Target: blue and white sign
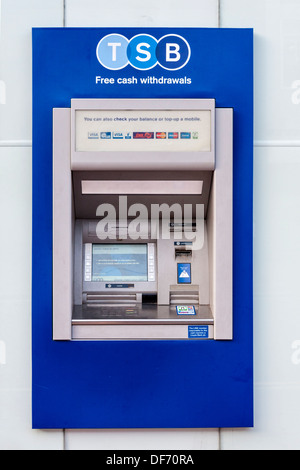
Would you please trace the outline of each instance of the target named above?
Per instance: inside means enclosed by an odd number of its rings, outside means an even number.
[[[189,325],[188,328],[188,338],[193,339],[199,339],[204,338],[204,339],[209,337],[209,329],[208,325]]]
[[[177,270],[178,284],[190,284],[191,282],[191,263],[178,263],[177,266]]]
[[[154,36],[147,34],[140,34],[133,36],[130,40],[121,34],[114,33],[104,36],[99,42],[96,49],[97,59],[103,67],[112,70],[119,70],[125,67],[129,64],[133,67],[139,70],[150,70],[158,64],[163,68],[167,70],[178,70],[184,67],[190,59],[191,51],[189,43],[182,36],[175,34],[168,34],[157,40]]]
[[[154,28],[33,28],[33,129],[32,290],[32,426],[39,429],[86,428],[161,428],[246,427],[253,426],[252,243],[253,139],[253,31],[245,28]],[[191,323],[188,333],[187,317],[176,315],[176,322],[182,322],[186,341],[52,341],[53,266],[52,195],[52,129],[54,108],[70,108],[71,99],[78,97],[109,99],[170,99],[215,98],[216,108],[232,107],[234,111],[233,156],[234,185],[233,254],[234,264],[233,281],[234,336],[232,341],[213,341],[206,337],[210,326]],[[89,145],[149,145],[157,139],[126,139],[129,132],[145,130],[105,126],[86,129],[84,136]],[[167,139],[159,139],[160,145],[169,144],[171,139],[188,146],[198,141],[193,133],[196,129],[167,128],[157,127],[150,132],[167,132]],[[181,289],[187,291],[188,283],[194,282],[188,263],[181,263],[179,276]],[[120,281],[106,281],[108,293],[114,294]],[[113,131],[123,132],[123,139],[113,139]],[[198,400],[182,400],[192,393]],[[192,132],[182,137],[179,132]]]
[[[108,69],[113,70],[119,70],[123,68],[128,64],[127,49],[128,43],[128,39],[122,35],[118,34],[111,34],[102,38],[99,42],[97,46],[96,54],[99,61],[101,65]]]

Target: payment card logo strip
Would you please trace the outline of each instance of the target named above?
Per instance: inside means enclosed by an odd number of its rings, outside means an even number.
[[[155,139],[153,138],[160,139],[189,139],[193,138],[194,139],[198,139],[198,133],[196,132],[190,133],[192,132],[169,132],[167,133],[162,131],[158,132],[140,132],[142,131],[134,132],[127,132],[124,134],[121,132],[101,131],[100,133],[96,132],[88,132],[88,139],[121,139],[125,138],[126,139]]]

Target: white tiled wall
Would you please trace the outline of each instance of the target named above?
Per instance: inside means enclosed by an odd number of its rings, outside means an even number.
[[[0,176],[0,307],[0,449],[56,449],[62,447],[62,432],[40,432],[31,430],[31,258],[31,33],[31,28],[35,26],[63,26],[63,0],[40,1],[36,0],[2,0],[0,4]]]
[[[0,449],[249,449],[300,449],[298,425],[300,415],[299,400],[300,378],[300,332],[298,279],[300,274],[300,186],[297,181],[300,167],[300,0],[193,0],[186,2],[179,0],[152,0],[147,7],[138,0],[64,0],[0,0],[0,212],[1,216],[0,253]],[[31,430],[30,272],[31,266],[31,28],[35,26],[154,26],[219,27],[253,27],[255,34],[255,145],[254,172],[254,231],[255,425],[254,429],[201,430],[69,430],[45,431]],[[9,222],[10,231],[4,230],[4,220]]]
[[[102,450],[125,450],[129,449],[140,450],[148,450],[146,449],[157,450],[217,450],[219,446],[219,438],[218,431],[214,429],[202,430],[199,429],[195,430],[174,430],[170,429],[164,430],[159,429],[149,430],[144,429],[134,430],[122,430],[114,429],[112,430],[92,430],[86,431],[70,430],[66,431],[66,441],[65,445],[68,450],[89,450],[93,449]]]
[[[254,27],[255,133],[254,172],[254,323],[255,405],[255,427],[252,431],[222,430],[222,444],[224,448],[277,449],[300,449],[298,425],[300,417],[299,401],[300,381],[300,299],[299,281],[300,273],[300,187],[299,183],[300,165],[300,95],[297,91],[300,84],[300,0],[221,0],[221,27]]]
[[[176,27],[218,27],[218,4],[217,0],[189,0],[188,4],[181,0],[152,0],[146,3],[139,0],[129,0],[125,3],[124,0],[101,1],[97,0],[66,0],[66,26],[76,26],[103,27],[107,26],[142,27],[158,27],[162,26],[167,27],[171,26]]]
[[[257,144],[277,145],[281,144],[288,145],[300,145],[299,113],[300,91],[300,6],[299,0],[221,0],[220,19],[222,27],[249,27],[254,28],[255,36],[254,44],[255,62],[255,140]]]
[[[28,145],[31,141],[31,77],[31,28],[41,26],[63,26],[63,0],[1,0],[1,7],[0,63],[0,142],[10,144],[18,143]]]

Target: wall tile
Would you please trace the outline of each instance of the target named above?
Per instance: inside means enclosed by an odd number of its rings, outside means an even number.
[[[32,64],[31,55],[31,28],[38,27],[63,26],[63,0],[25,0],[1,0],[0,60],[0,141],[31,141],[31,121],[32,97],[31,92],[32,86],[31,82],[32,78],[31,71]]]
[[[52,448],[61,449],[63,443],[62,432],[58,431],[51,434],[40,431],[32,431],[31,424],[31,280],[31,149],[19,147],[0,147],[0,206],[1,220],[0,243],[0,393],[0,449],[25,449]]]
[[[66,26],[88,26],[105,27],[110,26],[117,27],[158,27],[162,26],[183,27],[218,27],[218,0],[191,0],[186,4],[180,0],[153,0],[147,4],[136,0],[125,2],[121,0],[112,0],[109,2],[100,2],[96,0],[66,0]]]
[[[0,209],[2,224],[2,229],[0,232],[0,257],[1,261],[0,276],[0,300],[30,300],[31,258],[31,148],[9,147],[0,147]]]
[[[0,234],[0,326],[0,340],[4,351],[2,355],[4,364],[0,369],[0,389],[29,388],[31,363],[30,354],[30,343],[31,337],[30,333],[31,263],[31,148],[0,148],[0,209],[2,224]]]
[[[242,0],[221,0],[221,27],[254,27],[255,133],[256,147],[254,165],[254,359],[255,381],[255,407],[254,430],[221,430],[221,449],[299,449],[297,422],[298,398],[300,383],[299,369],[300,365],[299,289],[300,241],[300,218],[299,214],[300,194],[299,180],[300,162],[299,136],[300,98],[299,88],[300,36],[299,22],[300,4],[298,0]]]
[[[287,145],[300,143],[300,6],[299,0],[221,0],[220,19],[221,27],[254,28],[254,69],[255,91],[255,140],[274,144],[282,144],[282,140]]]
[[[299,371],[294,366],[291,360],[292,351],[291,346],[294,341],[300,338],[299,309],[300,300],[299,279],[300,253],[300,188],[299,184],[300,164],[300,148],[269,148],[257,148],[255,152],[254,179],[254,311],[255,333],[255,371],[256,382],[287,383],[300,383]]]
[[[66,450],[73,450],[77,449],[84,450],[112,450],[116,449],[121,450],[154,450],[185,450],[187,449],[192,450],[196,449],[201,450],[218,450],[219,438],[217,429],[197,430],[158,430],[160,429],[150,430],[143,429],[135,430],[121,430],[113,429],[111,430],[96,430],[86,431],[68,430],[65,437],[66,445]]]
[[[254,417],[254,429],[244,430],[221,430],[221,449],[299,449],[298,428],[299,414],[300,364],[300,335],[299,312],[300,297],[299,282],[300,250],[300,188],[299,184],[300,164],[300,149],[296,147],[260,147],[255,149],[254,170],[254,378],[255,384]]]
[[[44,431],[31,429],[31,389],[12,389],[14,388],[4,389],[0,388],[0,401],[1,405],[0,414],[1,418],[0,423],[0,450],[63,450],[63,435],[62,431],[56,431],[50,430]],[[1,375],[1,367],[0,372]]]
[[[244,429],[226,429],[222,430],[221,439],[221,450],[299,450],[299,428],[298,424],[300,419],[299,397],[300,387],[296,384],[290,384],[282,385],[278,384],[270,385],[263,384],[255,388],[256,417],[255,421],[254,428],[250,430]]]

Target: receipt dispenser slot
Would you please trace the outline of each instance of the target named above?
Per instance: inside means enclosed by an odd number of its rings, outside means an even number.
[[[156,100],[73,99],[70,108],[54,108],[53,113],[53,340],[211,339],[216,340],[229,340],[233,337],[232,320],[232,109],[216,109],[214,99]]]

